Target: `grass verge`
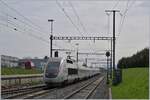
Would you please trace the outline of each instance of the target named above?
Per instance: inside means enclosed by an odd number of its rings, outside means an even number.
[[[37,69],[26,69],[18,67],[14,68],[2,67],[1,70],[1,75],[12,75],[25,74],[40,74],[43,72],[41,70]]]
[[[120,84],[116,86],[112,86],[112,98],[115,99],[148,99],[149,95],[149,68],[129,68],[127,69],[123,69],[123,80],[121,84],[120,82]]]

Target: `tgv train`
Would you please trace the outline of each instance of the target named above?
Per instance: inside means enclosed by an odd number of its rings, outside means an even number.
[[[67,59],[69,58],[65,59],[56,57],[52,58],[49,58],[49,59],[45,67],[44,72],[44,82],[48,85],[46,86],[60,85],[69,83],[73,82],[87,78],[91,77],[100,73],[99,70],[99,69],[84,67],[86,66],[81,66],[80,64],[80,67],[76,61],[72,59]]]

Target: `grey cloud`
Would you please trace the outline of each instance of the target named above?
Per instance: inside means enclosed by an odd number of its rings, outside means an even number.
[[[150,1],[148,0],[143,0],[141,4],[139,4],[139,8],[140,7],[150,8]]]

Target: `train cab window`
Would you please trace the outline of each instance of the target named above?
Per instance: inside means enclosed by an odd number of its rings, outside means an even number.
[[[49,62],[47,66],[47,67],[46,71],[49,72],[55,71],[53,72],[58,71],[60,64],[60,62]]]
[[[48,65],[48,67],[53,68],[59,67],[60,63],[61,62],[49,62]]]
[[[73,64],[73,61],[67,59],[66,62],[72,64]]]
[[[77,69],[69,68],[68,69],[68,75],[71,75],[78,74],[78,70]]]

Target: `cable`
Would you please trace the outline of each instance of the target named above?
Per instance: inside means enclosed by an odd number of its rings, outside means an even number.
[[[43,29],[37,25],[27,18],[15,9],[11,7],[6,3],[2,0],[0,0],[2,4],[3,4],[11,10],[12,10],[22,17],[33,25],[39,28],[39,29]],[[44,33],[46,33],[45,31]]]
[[[14,26],[18,27],[28,33],[30,33],[31,29],[29,32],[29,28],[27,32],[27,28],[26,30],[23,26],[22,28],[21,26],[17,24],[18,25],[14,24],[14,22],[8,19],[7,18],[7,23],[11,24],[12,25],[16,25]],[[3,21],[2,19],[3,23],[5,19],[5,18],[0,17],[0,18],[4,19]],[[31,35],[33,35],[32,33]]]
[[[79,33],[83,36],[80,31],[79,29],[74,23],[71,18],[65,10],[58,1],[59,0],[56,0],[56,3],[60,9],[61,9],[65,16],[66,18],[67,16],[67,20],[68,18],[71,23]]]
[[[69,0],[68,2],[70,6],[71,6],[72,10],[77,18],[79,23],[80,23],[81,26],[85,34],[86,32],[87,34],[87,31],[85,27],[84,26],[84,25],[81,20],[76,10],[73,5]],[[90,42],[89,45],[91,45]],[[93,47],[92,49],[94,49]]]
[[[121,0],[117,0],[116,4],[114,5],[112,9],[115,9],[118,5]]]
[[[80,31],[79,29],[74,23],[70,17],[65,10],[58,1],[59,0],[56,0],[56,3],[60,9],[61,9],[64,14],[68,19],[78,32],[83,36],[83,35]]]
[[[71,18],[65,10],[58,1],[59,0],[56,0],[56,3],[60,9],[61,9],[65,16],[71,23],[79,33],[82,37],[83,35],[80,31],[78,27],[76,26]],[[72,46],[74,45],[70,45]],[[75,47],[73,47],[73,48],[74,48]]]
[[[62,8],[63,11],[65,15],[70,21],[76,29],[81,34],[80,30],[79,29],[73,22],[72,19],[70,18],[70,16],[68,16],[67,12]],[[24,18],[24,16],[22,16],[22,14],[20,15],[20,13],[17,11],[17,14],[18,14],[23,17],[23,18],[26,19],[29,22],[32,23],[32,25],[37,26],[33,24],[32,22],[30,22],[31,21],[25,18]],[[6,4],[11,9],[13,9]],[[4,2],[1,0],[1,2]],[[56,2],[58,1],[56,0]],[[16,10],[14,10],[16,12]],[[5,4],[5,3],[4,3]],[[60,5],[61,6],[61,5]],[[68,16],[68,17],[67,16]],[[40,28],[41,29],[41,28]],[[45,32],[44,32],[45,33]],[[83,36],[83,35],[82,36]]]
[[[32,25],[29,24],[24,22],[25,21],[22,21],[17,18],[10,15],[10,17],[11,17],[25,24],[27,24],[27,25],[32,27],[32,26],[33,25],[38,27],[39,30],[39,28],[42,29],[40,27],[35,24],[27,18],[21,14],[16,10],[13,8],[9,6],[1,0],[1,2],[9,8],[16,12],[17,14],[21,16],[26,20],[32,24]],[[35,29],[37,29],[38,28],[33,27]],[[41,32],[41,31],[40,30],[40,32]],[[43,32],[42,31],[42,33],[43,33]],[[44,33],[45,33],[45,32],[44,31]],[[54,45],[55,45],[55,44],[54,43]]]
[[[15,27],[10,27],[8,24],[6,25],[1,23],[3,26],[5,25],[6,27],[13,28],[13,30],[17,31],[21,33],[23,32],[29,36],[33,37],[46,43],[49,44],[49,41],[45,40],[45,39],[34,34],[29,31],[28,31],[24,29],[18,25],[13,23],[11,20],[7,20],[7,23],[8,23],[12,26],[13,26]],[[59,46],[58,45],[54,43],[52,44],[59,48],[63,48]],[[24,31],[19,31],[18,28],[21,30],[22,30]]]
[[[40,28],[41,29],[40,27],[36,25],[28,19],[21,14],[17,11],[11,7],[9,6],[1,0],[1,2],[9,8],[14,11],[21,16],[26,20],[31,23],[31,24]],[[77,29],[77,30],[81,35],[81,33],[77,26],[75,25],[69,15],[68,18],[76,29]],[[66,16],[69,14],[65,13],[65,10],[64,12]],[[36,36],[32,35],[30,35],[35,37],[38,38]],[[15,18],[14,16],[13,18]],[[17,17],[16,19],[18,19]],[[39,39],[41,39],[40,37]],[[44,31],[44,33],[45,33],[45,32]]]
[[[26,31],[23,29],[19,28],[19,26],[15,24],[13,24],[9,19],[8,22],[11,26],[3,24],[4,23],[0,23],[0,24],[4,26],[12,29],[21,33],[23,33],[27,34],[27,35],[39,40],[40,40],[48,44],[49,44],[49,41],[45,40],[45,39],[34,34],[30,32]],[[55,46],[61,48],[61,47],[55,44],[54,43]]]
[[[5,13],[3,11],[3,14],[5,14],[5,15],[10,17],[23,23],[27,25],[32,27],[33,26],[23,21],[18,19],[19,18],[14,17],[11,15]],[[59,46],[53,43],[54,45],[58,47]],[[37,29],[35,27],[32,28]],[[11,24],[13,23],[8,23]],[[32,33],[31,35],[33,35]],[[34,37],[36,37],[35,35]],[[48,42],[47,40],[46,42]],[[59,48],[61,48],[60,46]],[[10,21],[10,20],[9,19],[9,21]],[[14,23],[14,25],[15,25],[15,24]],[[25,29],[24,28],[24,30],[25,30]],[[41,31],[40,30],[40,32],[41,32]],[[41,34],[40,33],[40,35],[41,35]]]
[[[125,19],[127,15],[127,11],[128,13],[129,9],[131,9],[131,8],[136,1],[137,0],[132,1],[130,4],[129,6],[129,4],[130,0],[128,0],[127,3],[126,8],[123,14],[124,15],[120,15],[122,16],[120,24],[120,26],[117,38],[116,39],[116,44],[117,42],[117,41],[120,35],[123,28],[123,26]]]
[[[84,32],[87,33],[87,31],[84,25],[80,19],[80,18],[76,10],[71,2],[72,1],[68,1],[70,6],[71,6],[72,9],[80,24]]]
[[[119,35],[122,29],[125,17],[126,17],[127,9],[128,9],[130,0],[128,0],[126,6],[125,10],[123,14],[124,15],[121,15],[120,25],[118,26],[120,26],[118,34]]]
[[[120,26],[118,34],[118,38],[121,33],[123,26],[127,13],[131,7],[132,7],[136,0],[134,1],[129,5],[129,1],[131,0],[128,0],[126,7],[126,8],[121,19]]]
[[[23,21],[20,19],[9,14],[3,13],[5,12],[0,12],[1,13],[2,13],[7,16],[8,16],[14,20],[20,21],[19,22],[24,24],[25,25],[26,25],[34,30],[39,32],[40,33],[44,33],[40,30],[38,29],[40,28],[36,28],[29,24],[24,21]],[[46,33],[45,33],[46,35],[48,34]]]
[[[8,14],[8,16],[23,23],[26,23],[14,17],[13,17],[12,16]],[[38,33],[40,33],[40,35],[42,35],[41,32],[37,30],[35,30],[37,34],[37,31],[38,31]],[[31,27],[28,27],[30,31],[31,30],[32,31],[33,28],[35,28],[33,27],[32,29]],[[24,24],[30,26],[30,24]],[[8,19],[7,19],[8,20]],[[25,27],[24,27],[25,28]],[[31,28],[31,29],[30,28]],[[34,30],[33,30],[34,31]]]
[[[11,24],[11,26],[1,23],[0,24],[4,26],[12,29],[21,33],[25,31],[22,31],[18,30],[16,26],[13,24],[9,22],[7,23]],[[27,35],[28,35],[42,41],[46,43],[47,43],[49,42],[44,39],[35,35],[31,33],[27,33]]]

